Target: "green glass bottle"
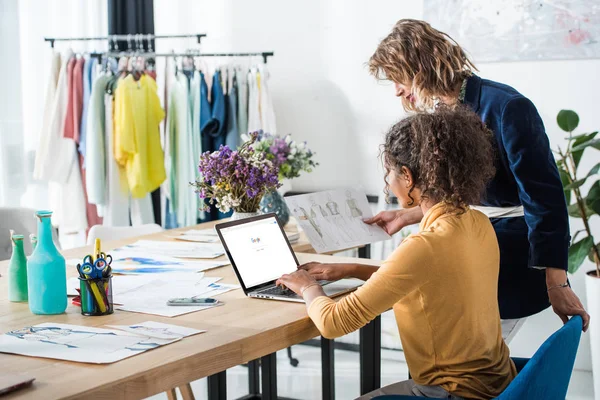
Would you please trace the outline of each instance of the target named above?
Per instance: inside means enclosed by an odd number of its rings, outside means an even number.
[[[27,264],[27,259],[25,255],[23,244],[24,239],[24,235],[16,235],[11,231],[12,250],[13,250],[8,269],[8,293],[9,301],[14,302],[28,302],[28,297]]]

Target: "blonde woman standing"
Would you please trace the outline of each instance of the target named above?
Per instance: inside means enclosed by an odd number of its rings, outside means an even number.
[[[478,115],[495,136],[495,175],[476,207],[490,217],[500,246],[500,268],[498,290],[500,314],[503,319],[522,318],[539,312],[551,305],[556,313],[565,323],[571,315],[582,315],[586,331],[590,319],[578,298],[570,288],[566,273],[570,238],[567,208],[562,186],[542,120],[534,104],[515,89],[504,84],[481,78],[475,74],[476,68],[465,52],[450,36],[433,28],[424,21],[404,19],[397,22],[392,31],[379,45],[369,62],[370,71],[376,78],[392,81],[406,111],[432,110],[441,104],[452,106],[463,104]],[[379,224],[391,235],[406,226],[420,222],[423,216],[419,207],[382,212],[366,222]]]

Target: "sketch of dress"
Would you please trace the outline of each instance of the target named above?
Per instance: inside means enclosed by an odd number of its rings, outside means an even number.
[[[326,210],[321,205],[316,203],[315,199],[311,199],[312,204],[310,210],[311,216],[319,226],[321,228],[324,235],[324,239],[331,240],[335,245],[339,245],[339,241],[337,240],[335,231],[335,227],[331,226],[328,217],[327,219],[328,214]]]
[[[15,337],[26,341],[37,342],[61,346],[71,349],[87,348],[96,336],[107,336],[116,338],[118,334],[111,332],[101,332],[77,330],[59,327],[50,326],[42,327],[33,326],[7,332],[7,335]],[[135,351],[144,351],[158,347],[167,343],[157,343],[156,339],[147,337],[134,338],[133,343],[124,346],[124,349]],[[104,351],[117,350],[111,349],[108,343]]]
[[[346,193],[347,198],[346,201],[346,209],[347,213],[353,224],[354,224],[361,229],[370,236],[374,235],[373,234],[368,225],[363,222],[363,212],[358,206],[355,198],[352,197],[352,193],[348,190]]]
[[[312,235],[307,232],[310,236],[314,237],[315,240],[320,246],[325,247],[325,243],[323,239],[323,234],[319,226],[316,222],[314,218],[303,208],[294,203],[294,208],[293,212],[297,215],[301,225],[302,225],[305,230],[310,226],[318,235]]]
[[[339,205],[328,196],[328,202],[325,204],[330,213],[331,223],[337,230],[341,235],[344,241],[351,242],[355,240],[345,221],[344,217],[340,214],[339,209]]]

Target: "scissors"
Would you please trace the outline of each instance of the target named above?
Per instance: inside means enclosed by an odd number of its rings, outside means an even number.
[[[77,269],[79,273],[82,278],[86,278],[91,275],[92,275],[93,271],[93,265],[88,262],[84,262],[84,264],[77,264]]]
[[[107,263],[110,266],[112,263],[113,259],[111,255],[109,254],[103,253],[105,252],[100,252],[98,255],[98,259],[104,259]]]

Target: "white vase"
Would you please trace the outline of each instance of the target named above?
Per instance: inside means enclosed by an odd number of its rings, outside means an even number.
[[[596,271],[594,270],[587,273],[585,278],[587,298],[587,310],[591,317],[590,322],[589,330],[591,346],[591,354],[593,375],[595,399],[600,399],[600,277],[596,277]]]
[[[284,179],[281,181],[282,185],[281,187],[277,189],[278,193],[282,196],[283,196],[288,192],[292,191],[292,183],[290,179]]]
[[[235,209],[230,220],[234,221],[249,218],[254,217],[260,215],[260,212],[256,211],[257,212],[236,212]]]

